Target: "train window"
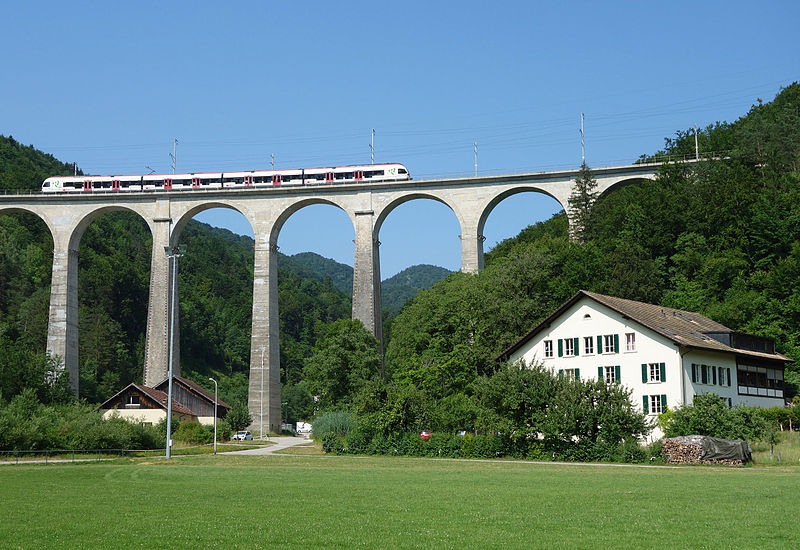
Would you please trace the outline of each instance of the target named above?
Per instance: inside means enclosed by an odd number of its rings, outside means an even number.
[[[406,174],[408,173],[406,169],[402,168],[399,168],[398,170],[398,174]]]

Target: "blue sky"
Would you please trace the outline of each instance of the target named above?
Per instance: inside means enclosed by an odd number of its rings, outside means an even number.
[[[375,128],[375,162],[403,162],[416,178],[472,174],[476,140],[480,174],[571,168],[580,164],[579,118],[585,112],[587,162],[593,166],[627,163],[660,147],[675,131],[741,117],[758,98],[772,99],[780,88],[800,78],[800,2],[674,2],[650,6],[641,2],[301,2],[137,2],[116,7],[114,3],[17,2],[3,8],[3,69],[0,73],[0,132],[78,165],[87,173],[144,173],[146,165],[160,172],[170,171],[173,139],[178,138],[178,172],[268,168],[273,153],[278,169],[369,162],[370,129]],[[460,232],[453,213],[433,201],[411,201],[389,215],[380,235],[383,277],[419,262],[459,269]],[[306,207],[289,219],[279,238],[280,251],[289,254],[310,250],[352,265],[353,230],[348,218],[334,207]],[[543,195],[523,194],[506,199],[491,214],[485,230],[489,246],[554,213],[559,206]],[[207,211],[199,219],[251,235],[251,229],[237,213]]]

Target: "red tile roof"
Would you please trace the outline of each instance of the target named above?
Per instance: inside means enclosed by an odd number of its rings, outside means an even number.
[[[116,394],[104,402],[100,407],[102,409],[109,409],[111,403],[124,393],[132,388],[149,397],[158,404],[160,408],[167,410],[167,401],[168,397],[166,393],[160,390],[141,385],[135,383],[131,383]],[[191,416],[196,416],[194,412],[173,399],[172,404],[172,411],[178,414],[183,414]]]

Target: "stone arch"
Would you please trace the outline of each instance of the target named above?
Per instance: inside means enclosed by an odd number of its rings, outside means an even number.
[[[120,211],[126,211],[135,213],[141,217],[152,234],[153,227],[151,221],[146,214],[132,207],[119,205],[110,205],[95,208],[82,215],[70,230],[68,242],[69,249],[73,250],[77,250],[82,237],[89,225],[103,215],[111,212]]]
[[[481,211],[478,221],[477,228],[479,235],[483,235],[485,224],[489,216],[496,206],[506,199],[514,195],[522,193],[537,193],[545,195],[555,200],[561,205],[566,213],[568,210],[568,203],[565,205],[565,200],[539,187],[534,186],[518,185],[506,189],[496,195],[487,202]]]
[[[0,216],[10,214],[16,214],[20,213],[25,214],[31,214],[42,220],[48,229],[52,239],[55,240],[56,232],[49,217],[39,212],[35,209],[22,206],[2,206],[0,209]]]
[[[330,199],[319,197],[311,197],[298,200],[283,208],[272,224],[269,234],[269,244],[276,247],[279,235],[285,223],[293,214],[306,207],[314,205],[329,205],[340,209],[346,213],[353,226],[355,232],[355,214],[348,208]]]
[[[598,196],[598,201],[608,196],[612,192],[621,189],[626,186],[647,181],[651,181],[655,179],[655,176],[650,177],[646,176],[635,176],[637,177],[626,178],[616,181],[606,186],[600,192]]]
[[[187,223],[198,214],[204,211],[215,208],[222,208],[232,210],[239,213],[247,220],[250,225],[252,230],[255,231],[255,221],[252,214],[249,210],[230,202],[224,201],[212,201],[198,204],[188,209],[184,212],[180,214],[176,222],[174,223],[169,242],[173,245],[177,243]]]
[[[412,191],[393,199],[380,209],[375,219],[373,231],[373,237],[377,239],[383,223],[390,213],[399,206],[407,202],[418,199],[430,199],[445,205],[451,210],[456,217],[461,231],[464,232],[465,228],[464,218],[456,204],[449,201],[433,193],[417,191]]]

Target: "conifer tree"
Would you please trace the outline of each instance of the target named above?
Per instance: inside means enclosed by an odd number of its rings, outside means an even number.
[[[598,195],[596,191],[597,183],[593,176],[592,172],[584,161],[576,178],[573,190],[568,200],[569,206],[570,232],[572,239],[582,243],[586,241],[588,237],[588,230],[587,226],[592,206],[597,199]]]

